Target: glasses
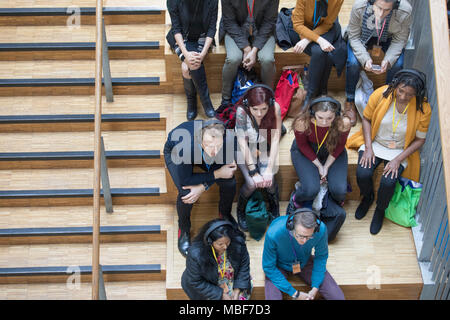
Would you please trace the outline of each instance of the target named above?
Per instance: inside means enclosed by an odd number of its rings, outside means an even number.
[[[299,235],[294,232],[296,231],[290,231],[290,235],[297,239],[305,239],[306,241],[312,239],[313,237],[313,235],[309,236]]]

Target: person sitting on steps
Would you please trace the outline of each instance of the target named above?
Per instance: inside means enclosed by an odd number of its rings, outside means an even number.
[[[223,125],[219,120],[212,119],[210,120],[197,120],[184,122],[170,132],[164,147],[164,155],[166,166],[174,183],[178,190],[178,194],[176,202],[179,229],[178,238],[178,248],[181,254],[185,257],[190,246],[190,233],[191,223],[190,218],[192,207],[202,195],[206,191],[215,183],[219,186],[220,197],[218,202],[219,216],[231,221],[237,228],[237,223],[231,214],[233,200],[236,192],[236,182],[234,174],[237,167],[234,158],[237,145],[234,135],[227,133]],[[194,166],[200,167],[204,172],[198,173],[194,172]]]
[[[364,116],[362,122],[362,129],[348,139],[347,148],[359,149],[358,165],[356,173],[358,186],[363,197],[355,213],[355,218],[359,220],[365,216],[374,200],[373,176],[376,168],[383,162],[384,168],[379,185],[375,211],[370,227],[370,234],[377,234],[382,228],[385,212],[394,193],[396,183],[399,175],[414,181],[419,181],[420,173],[420,155],[419,150],[424,144],[431,116],[431,109],[429,104],[426,100],[426,75],[416,69],[405,69],[397,72],[389,85],[381,87],[373,92],[364,111]]]
[[[183,83],[187,101],[187,120],[192,120],[196,118],[197,114],[197,92],[207,117],[211,118],[215,116],[215,111],[211,101],[203,62],[211,45],[214,45],[214,37],[216,32],[216,28],[218,9],[218,0],[167,0],[167,7],[171,18],[172,26],[166,37],[169,44],[181,60],[181,64]]]
[[[237,215],[240,228],[244,231],[248,231],[245,215],[246,204],[249,198],[257,188],[263,188],[267,191],[269,204],[269,210],[274,218],[279,217],[279,200],[278,185],[275,179],[275,175],[277,171],[277,161],[282,122],[281,115],[281,110],[279,104],[275,101],[272,89],[262,84],[258,84],[250,87],[236,104],[237,108],[236,113],[236,123],[235,128],[240,154],[243,159],[237,161],[238,166],[241,171],[245,181],[244,185],[240,189],[237,207]]]

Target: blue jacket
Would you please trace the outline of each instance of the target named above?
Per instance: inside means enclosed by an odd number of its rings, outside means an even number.
[[[264,271],[266,275],[278,289],[292,296],[296,290],[278,269],[279,268],[287,271],[292,272],[292,266],[296,259],[296,255],[302,269],[305,267],[311,255],[312,248],[315,248],[314,262],[311,279],[311,286],[319,288],[323,281],[326,270],[326,265],[328,257],[328,248],[327,229],[324,223],[320,224],[319,232],[315,233],[312,239],[308,240],[304,245],[300,245],[289,233],[286,227],[287,216],[281,216],[274,220],[269,227],[265,237],[263,256],[262,262]]]

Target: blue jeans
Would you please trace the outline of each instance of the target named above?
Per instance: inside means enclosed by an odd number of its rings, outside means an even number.
[[[347,101],[354,101],[355,95],[356,86],[358,82],[360,75],[360,71],[362,67],[354,54],[349,42],[348,45],[348,49],[346,69],[346,93]],[[390,83],[395,75],[399,70],[403,69],[404,59],[404,49],[394,65],[387,72],[386,80],[386,84]],[[388,41],[380,43],[380,44],[384,53],[387,51],[391,43],[391,39],[386,40]],[[368,43],[367,47],[370,48],[376,43],[376,38],[372,38]]]

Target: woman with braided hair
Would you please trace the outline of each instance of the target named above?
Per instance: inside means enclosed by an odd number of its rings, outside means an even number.
[[[426,100],[426,75],[414,69],[405,69],[397,72],[390,84],[379,88],[373,92],[364,111],[361,130],[348,139],[347,148],[358,148],[359,157],[357,171],[357,182],[363,198],[355,213],[355,219],[363,219],[374,200],[373,174],[378,166],[383,162],[384,168],[379,187],[375,211],[370,228],[371,234],[376,234],[381,230],[385,212],[393,195],[398,177],[401,176],[418,182],[420,173],[420,157],[419,150],[424,144],[431,116],[431,109],[429,104]]]

